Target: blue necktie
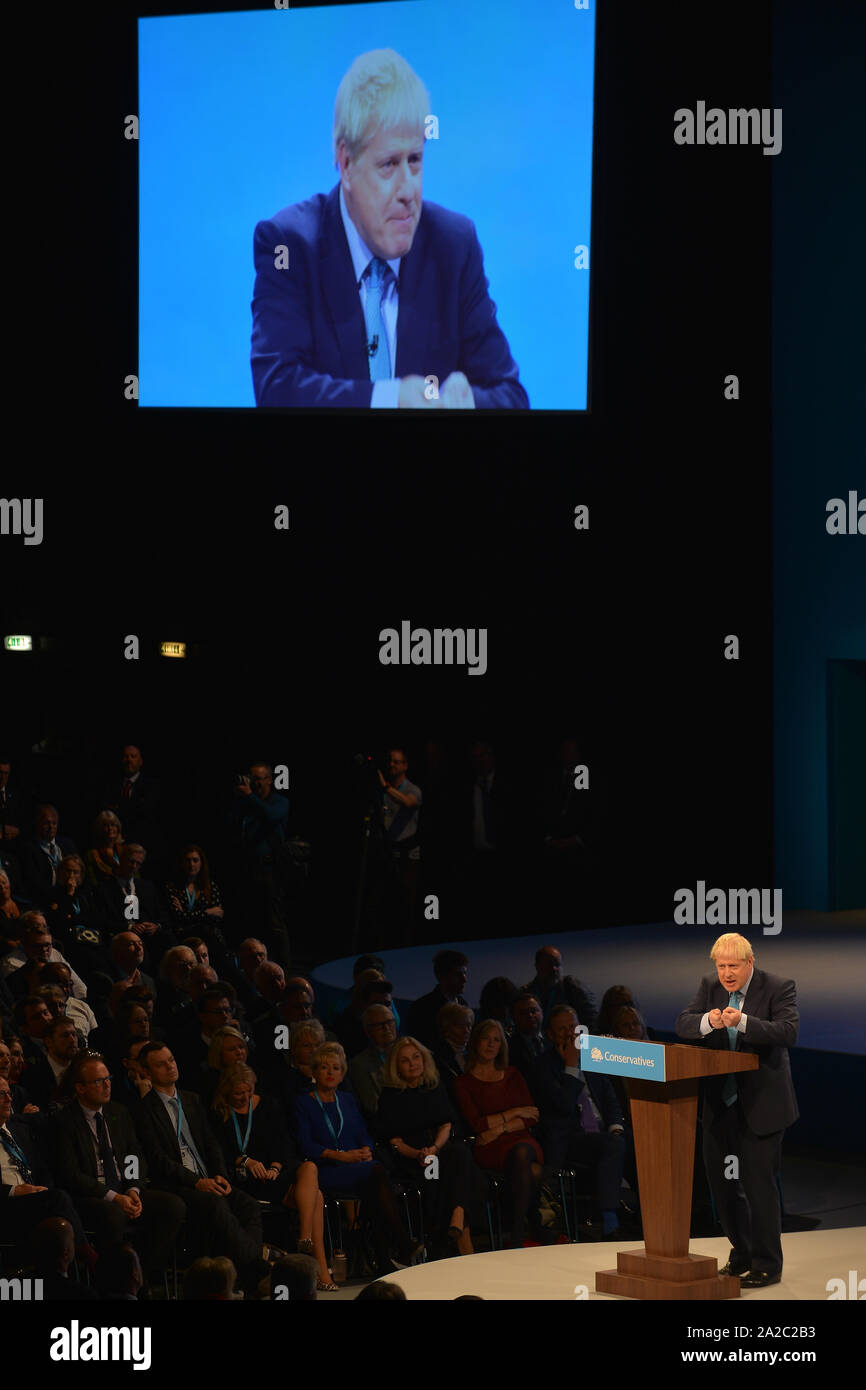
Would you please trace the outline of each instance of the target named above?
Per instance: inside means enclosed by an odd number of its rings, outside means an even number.
[[[382,294],[387,265],[381,258],[373,257],[365,273],[368,279],[365,303],[365,320],[368,344],[377,343],[376,351],[369,357],[370,375],[372,381],[391,379],[390,356],[384,322],[381,311]]]
[[[735,1074],[729,1073],[725,1078],[722,1095],[725,1105],[730,1106],[736,1101],[738,1092]],[[730,1025],[726,1030],[728,1035],[730,1049],[736,1051],[738,1028]],[[741,997],[737,990],[729,996],[729,1007],[740,1009]]]

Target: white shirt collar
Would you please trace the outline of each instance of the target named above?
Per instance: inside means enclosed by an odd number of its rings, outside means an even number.
[[[371,251],[361,237],[348,212],[344,197],[343,189],[341,184],[339,194],[340,208],[342,219],[348,242],[353,265],[356,283],[360,281],[363,274],[375,253]],[[399,277],[400,257],[386,261],[396,279]]]

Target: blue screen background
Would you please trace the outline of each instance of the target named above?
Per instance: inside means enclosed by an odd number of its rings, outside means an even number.
[[[250,349],[254,225],[285,206],[331,189],[338,181],[330,141],[338,83],[356,56],[373,48],[392,47],[407,60],[428,88],[440,135],[425,147],[424,197],[471,217],[477,228],[493,301],[533,409],[586,409],[590,273],[574,268],[574,246],[590,242],[595,3],[578,12],[568,0],[535,8],[512,0],[466,4],[465,0],[409,1],[317,9],[148,18],[139,21],[140,210],[140,406],[253,407]]]

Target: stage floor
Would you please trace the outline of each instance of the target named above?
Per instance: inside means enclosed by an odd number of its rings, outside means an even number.
[[[463,1294],[479,1294],[486,1300],[575,1300],[583,1286],[590,1300],[635,1302],[595,1292],[595,1272],[602,1269],[616,1269],[616,1251],[642,1248],[639,1242],[590,1243],[492,1252],[432,1262],[389,1275],[387,1280],[400,1284],[409,1300],[431,1301],[452,1300]],[[786,1234],[783,1238],[784,1266],[782,1282],[762,1291],[747,1290],[741,1293],[741,1301],[828,1300],[827,1281],[837,1278],[844,1280],[847,1294],[849,1270],[863,1270],[866,1257],[866,1227]],[[722,1266],[731,1248],[725,1237],[691,1241],[690,1253],[714,1255]]]

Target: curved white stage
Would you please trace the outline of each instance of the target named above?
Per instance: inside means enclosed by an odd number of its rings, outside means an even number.
[[[578,1244],[491,1252],[428,1263],[387,1276],[388,1281],[400,1284],[408,1300],[425,1301],[452,1300],[462,1294],[477,1294],[488,1300],[550,1301],[583,1299],[628,1302],[636,1301],[595,1292],[595,1271],[616,1268],[616,1251],[642,1248],[640,1241]],[[827,1282],[862,1266],[866,1229],[857,1227],[788,1234],[782,1237],[785,1263],[782,1282],[763,1291],[743,1291],[742,1300],[828,1300]],[[690,1253],[714,1255],[723,1265],[731,1248],[724,1237],[692,1241]]]

